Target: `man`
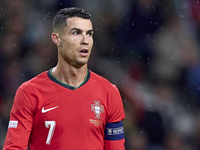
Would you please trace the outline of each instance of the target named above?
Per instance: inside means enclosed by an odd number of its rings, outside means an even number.
[[[122,122],[125,116],[121,97],[117,88],[104,78],[87,69],[87,64],[93,44],[93,29],[91,19],[91,15],[81,8],[76,8],[71,8],[61,9],[54,18],[53,27],[53,31],[51,38],[56,45],[58,50],[58,62],[56,66],[48,71],[44,72],[32,79],[22,84],[17,91],[16,94],[10,116],[8,131],[4,146],[4,150],[26,150],[29,144],[29,150],[115,150],[124,150],[124,134]]]

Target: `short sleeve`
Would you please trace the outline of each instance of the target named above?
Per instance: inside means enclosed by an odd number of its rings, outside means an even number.
[[[113,91],[111,92],[109,104],[109,111],[108,118],[107,122],[118,122],[124,119],[125,117],[125,115],[123,105],[122,99],[120,93],[118,89],[114,84],[113,86]]]

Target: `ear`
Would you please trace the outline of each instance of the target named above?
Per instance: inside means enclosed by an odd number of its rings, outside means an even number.
[[[59,47],[61,45],[60,42],[60,37],[58,33],[53,32],[51,35],[52,40],[54,43],[55,44]]]

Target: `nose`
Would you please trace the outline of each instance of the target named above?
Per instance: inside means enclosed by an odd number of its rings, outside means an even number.
[[[81,45],[88,45],[89,43],[89,41],[87,35],[84,35],[83,33],[82,38]]]

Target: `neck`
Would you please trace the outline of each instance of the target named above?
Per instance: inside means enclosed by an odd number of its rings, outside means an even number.
[[[76,68],[72,66],[60,66],[58,63],[57,66],[52,69],[52,73],[55,77],[56,78],[60,81],[69,85],[74,86],[72,87],[76,87],[80,86],[80,85],[85,79],[87,75],[87,64],[86,64],[80,68]]]

